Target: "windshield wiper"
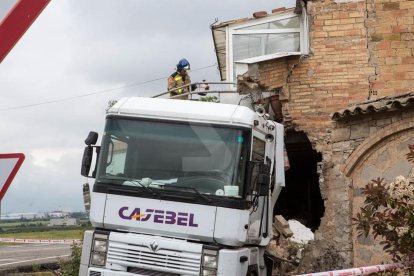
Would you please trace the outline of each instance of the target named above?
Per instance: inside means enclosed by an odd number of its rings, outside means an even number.
[[[164,185],[164,189],[167,188],[172,188],[185,189],[194,191],[197,195],[209,203],[211,203],[212,200],[207,197],[199,192],[196,188],[192,187],[187,187],[175,185]]]
[[[148,187],[143,184],[138,180],[135,180],[124,178],[113,176],[109,177],[106,177],[98,179],[98,181],[103,182],[102,180],[112,181],[111,180],[126,182],[131,182],[131,183],[143,188],[145,190],[150,193],[152,193],[154,196],[159,194],[152,189]]]
[[[154,190],[148,187],[143,184],[138,180],[124,180],[130,182],[134,184],[138,184],[138,186],[143,188],[147,191],[151,193],[153,193],[153,195],[158,195]]]

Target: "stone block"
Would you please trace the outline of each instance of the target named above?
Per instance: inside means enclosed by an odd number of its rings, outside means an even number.
[[[383,127],[387,125],[391,124],[391,118],[387,118],[385,119],[381,119],[377,120],[376,125],[379,127]]]
[[[336,142],[349,140],[351,131],[350,127],[346,127],[344,128],[334,129],[332,133],[332,142]]]
[[[283,216],[279,215],[276,215],[275,218],[274,226],[278,232],[286,237],[289,237],[293,236],[293,232],[291,230],[289,226],[289,223],[285,220]]]
[[[352,125],[350,131],[351,131],[350,135],[350,139],[356,139],[365,138],[369,136],[370,134],[370,128],[363,124],[359,124],[355,125]]]

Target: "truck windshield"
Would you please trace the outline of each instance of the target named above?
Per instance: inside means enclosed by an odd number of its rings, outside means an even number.
[[[157,121],[145,121],[129,119],[108,118],[103,139],[97,174],[97,181],[103,184],[137,186],[137,189],[152,190],[156,189],[158,193],[165,189],[175,189],[184,191],[191,191],[206,195],[241,197],[243,193],[246,165],[248,159],[249,139],[251,133],[247,130],[203,124],[165,122]]]

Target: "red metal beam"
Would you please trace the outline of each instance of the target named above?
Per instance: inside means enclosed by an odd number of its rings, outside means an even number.
[[[18,0],[14,6],[6,16],[0,23],[0,64],[14,46],[40,14],[50,1],[51,0]]]

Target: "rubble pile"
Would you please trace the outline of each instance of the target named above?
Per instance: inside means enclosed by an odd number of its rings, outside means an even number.
[[[311,230],[303,225],[299,221],[293,220],[286,221],[282,216],[279,215],[275,217],[275,221],[273,224],[273,230],[274,236],[267,247],[266,250],[267,255],[273,264],[273,268],[272,275],[291,275],[296,274],[297,269],[302,259],[302,252],[306,244],[315,238]]]

